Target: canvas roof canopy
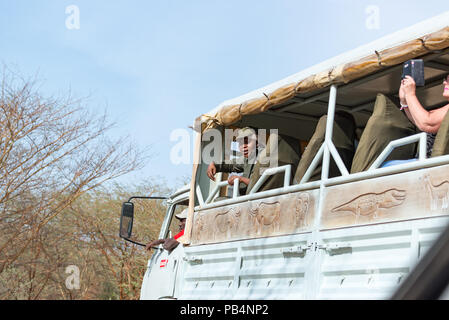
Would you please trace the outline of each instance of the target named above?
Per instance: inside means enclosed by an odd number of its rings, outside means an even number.
[[[338,56],[279,81],[231,100],[225,101],[212,111],[197,118],[198,130],[204,131],[219,126],[253,126],[259,128],[276,128],[282,133],[304,140],[309,139],[320,116],[327,113],[329,90],[329,86],[334,84],[338,86],[337,104],[336,109],[353,113],[358,128],[363,129],[371,113],[377,93],[397,95],[400,84],[403,62],[411,59],[420,58],[425,60],[425,70],[426,86],[417,88],[417,95],[424,107],[428,109],[438,108],[448,103],[442,96],[442,77],[449,72],[449,11],[442,14]],[[300,120],[301,126],[297,127]]]

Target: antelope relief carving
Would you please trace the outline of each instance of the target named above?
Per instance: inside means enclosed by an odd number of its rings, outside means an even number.
[[[441,202],[441,209],[446,210],[449,206],[449,181],[445,180],[438,184],[434,185],[430,179],[429,175],[424,175],[424,181],[426,184],[426,188],[429,190],[431,198],[431,210],[439,210],[439,205]]]
[[[308,193],[300,193],[296,199],[295,214],[295,218],[296,226],[298,227],[302,227],[306,226],[306,220],[307,214],[309,210],[310,204],[310,197]]]
[[[233,233],[238,227],[240,216],[240,208],[230,208],[216,214],[214,220],[214,224],[215,228],[214,239],[218,235],[224,235],[229,238],[231,237]]]
[[[204,218],[202,214],[199,212],[198,211],[195,215],[194,233],[193,239],[197,241],[201,240],[201,236],[205,233],[203,232],[206,231]]]
[[[256,221],[257,234],[261,235],[263,230],[265,226],[270,226],[273,232],[279,231],[280,227],[280,204],[278,200],[274,202],[260,202],[256,204],[252,204],[251,208],[250,213]]]
[[[390,189],[380,193],[369,193],[361,195],[331,210],[334,213],[344,211],[348,211],[353,213],[356,217],[356,223],[360,216],[370,216],[374,219],[378,217],[378,213],[379,209],[388,209],[397,206],[401,205],[404,201],[406,197],[406,190]]]

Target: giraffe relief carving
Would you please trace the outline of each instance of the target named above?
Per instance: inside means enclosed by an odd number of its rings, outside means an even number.
[[[431,210],[436,210],[440,209],[447,210],[449,206],[449,181],[445,180],[438,184],[433,184],[430,179],[429,175],[425,175],[424,180],[426,187],[429,191],[431,199],[431,204],[430,206]]]
[[[304,227],[306,224],[306,219],[310,204],[310,197],[308,193],[300,193],[296,199],[295,216],[295,220],[297,227]]]

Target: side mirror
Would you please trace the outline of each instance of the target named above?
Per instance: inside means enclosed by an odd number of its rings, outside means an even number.
[[[131,238],[132,232],[134,213],[134,204],[131,202],[125,202],[122,204],[122,208],[120,222],[120,230],[119,234],[121,238],[127,239]]]
[[[128,201],[123,203],[122,206],[120,221],[120,225],[119,236],[127,241],[128,241],[137,245],[145,247],[146,245],[142,243],[137,242],[133,240],[131,240],[133,224],[134,214],[134,204],[130,201],[133,199],[139,199],[162,200],[166,200],[166,197],[152,197],[132,196]]]

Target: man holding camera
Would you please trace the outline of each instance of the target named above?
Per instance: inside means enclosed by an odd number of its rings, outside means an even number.
[[[239,150],[242,155],[240,159],[236,160],[229,164],[217,164],[211,162],[207,170],[207,175],[211,180],[215,181],[215,175],[217,172],[242,173],[242,176],[232,175],[228,178],[228,184],[233,185],[235,179],[239,178],[240,183],[239,188],[240,195],[250,194],[249,193],[255,185],[262,174],[263,171],[269,168],[273,164],[271,160],[273,160],[276,166],[292,165],[292,172],[295,172],[301,156],[301,152],[298,141],[291,137],[284,135],[275,133],[271,133],[265,146],[260,148],[254,128],[246,127],[239,130],[236,140],[239,145]],[[259,192],[278,188],[284,186],[284,173],[281,172],[270,176],[266,180],[257,191]],[[215,201],[223,200],[226,197],[218,197]],[[291,183],[293,178],[291,176]]]
[[[236,140],[239,146],[239,150],[242,156],[228,164],[216,164],[212,161],[207,168],[207,175],[211,180],[215,181],[215,175],[217,172],[240,173],[243,175],[231,175],[228,179],[228,184],[232,186],[234,184],[234,180],[238,178],[240,183],[239,186],[239,191],[241,195],[245,194],[248,185],[250,181],[250,177],[253,171],[253,168],[256,161],[257,153],[257,137],[255,133],[255,130],[249,127],[246,127],[239,130]]]

